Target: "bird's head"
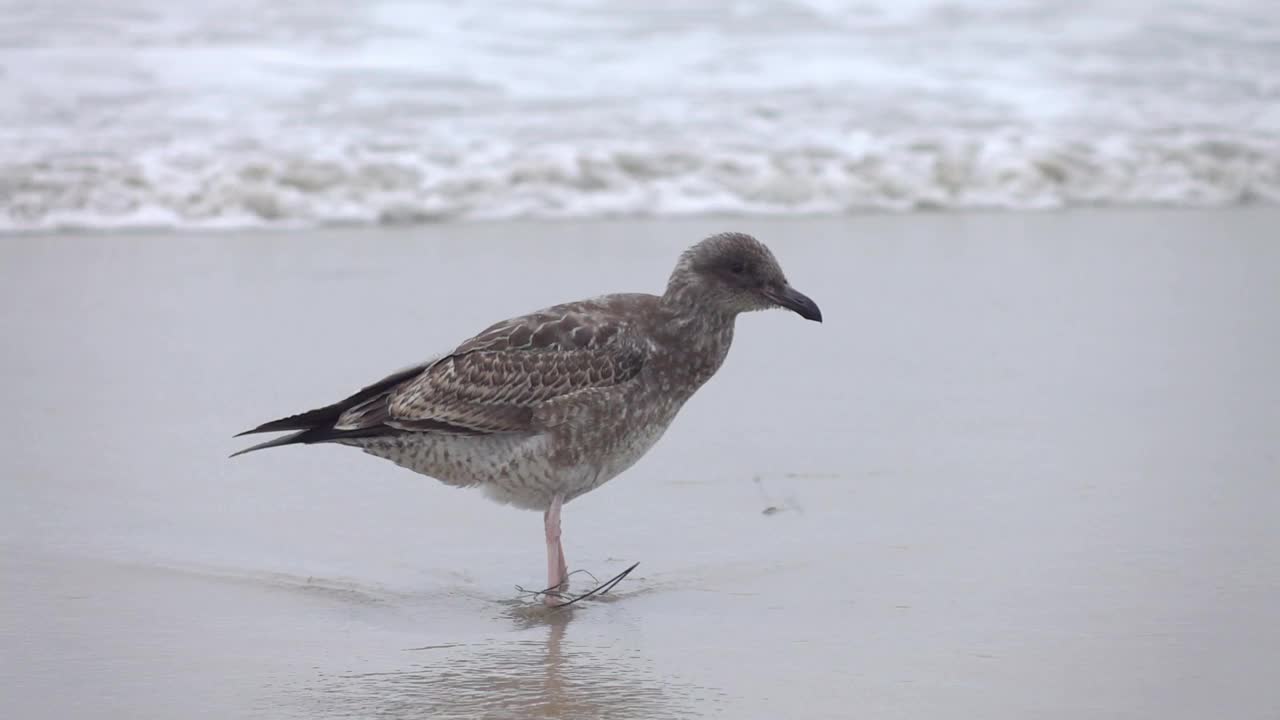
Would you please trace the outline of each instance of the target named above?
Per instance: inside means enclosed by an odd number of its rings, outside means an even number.
[[[745,312],[775,308],[789,309],[809,320],[822,321],[821,311],[813,300],[791,287],[773,254],[764,244],[747,234],[730,232],[708,237],[692,247],[681,256],[668,284],[666,297],[681,304],[731,315]]]

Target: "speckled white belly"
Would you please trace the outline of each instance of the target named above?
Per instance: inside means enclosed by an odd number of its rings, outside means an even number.
[[[627,470],[644,456],[660,439],[669,425],[668,423],[646,425],[627,433],[623,442],[614,452],[600,462],[596,482],[574,496],[595,488]]]
[[[545,510],[557,493],[568,501],[598,487],[635,464],[660,438],[667,424],[643,426],[622,434],[621,441],[605,457],[583,458],[582,462],[566,467],[552,464],[554,438],[545,433],[456,436],[416,433],[378,438],[364,438],[345,441],[372,455],[390,460],[403,467],[457,487],[480,487],[491,499],[525,509]]]
[[[504,434],[477,436],[460,436],[423,433],[409,433],[395,436],[350,440],[347,444],[360,447],[367,453],[390,460],[401,466],[457,487],[482,487],[499,501],[529,509],[545,509],[566,479],[562,472],[552,468],[548,457],[546,436],[542,434]]]

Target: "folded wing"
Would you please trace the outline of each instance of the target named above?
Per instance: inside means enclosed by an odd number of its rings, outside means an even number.
[[[326,442],[417,432],[474,435],[536,431],[574,416],[574,402],[625,384],[640,374],[648,349],[636,341],[629,323],[636,305],[658,301],[648,295],[617,295],[555,307],[493,325],[446,356],[392,375],[333,405],[260,425],[242,434],[294,430],[293,434],[248,448],[236,454],[289,444]]]
[[[334,427],[340,430],[358,430],[378,426],[405,431],[475,434],[536,431],[543,428],[538,409],[553,401],[562,407],[576,396],[625,383],[638,375],[644,363],[644,348],[632,342],[624,322],[598,313],[588,313],[563,306],[497,324],[382,396],[372,398],[344,413]]]

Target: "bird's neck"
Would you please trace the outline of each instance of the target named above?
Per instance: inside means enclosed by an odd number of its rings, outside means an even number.
[[[690,393],[711,377],[724,361],[732,341],[737,311],[724,310],[724,304],[707,295],[708,289],[692,270],[692,255],[690,250],[682,256],[669,279],[666,290],[660,299],[659,326],[657,334],[661,339],[662,352],[669,356],[673,366],[682,368],[684,384]]]
[[[737,312],[725,311],[719,308],[719,304],[701,296],[698,285],[691,283],[680,283],[674,278],[660,299],[661,321],[667,328],[700,336],[708,336],[727,333],[731,336]]]
[[[722,310],[723,303],[719,303],[709,296],[710,291],[705,283],[700,281],[692,269],[688,252],[681,259],[670,277],[666,288],[659,302],[665,315],[677,322],[701,324],[707,326],[732,326],[737,313]]]
[[[673,384],[685,387],[690,394],[708,380],[721,366],[732,343],[736,314],[708,311],[708,303],[682,302],[680,297],[663,296],[656,335],[659,339],[660,352],[668,357],[670,366],[678,369],[679,378]]]

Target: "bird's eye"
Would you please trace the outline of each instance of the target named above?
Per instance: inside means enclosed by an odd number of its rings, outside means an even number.
[[[747,268],[745,263],[741,262],[736,262],[730,266],[730,272],[735,275],[743,275],[747,272]]]

